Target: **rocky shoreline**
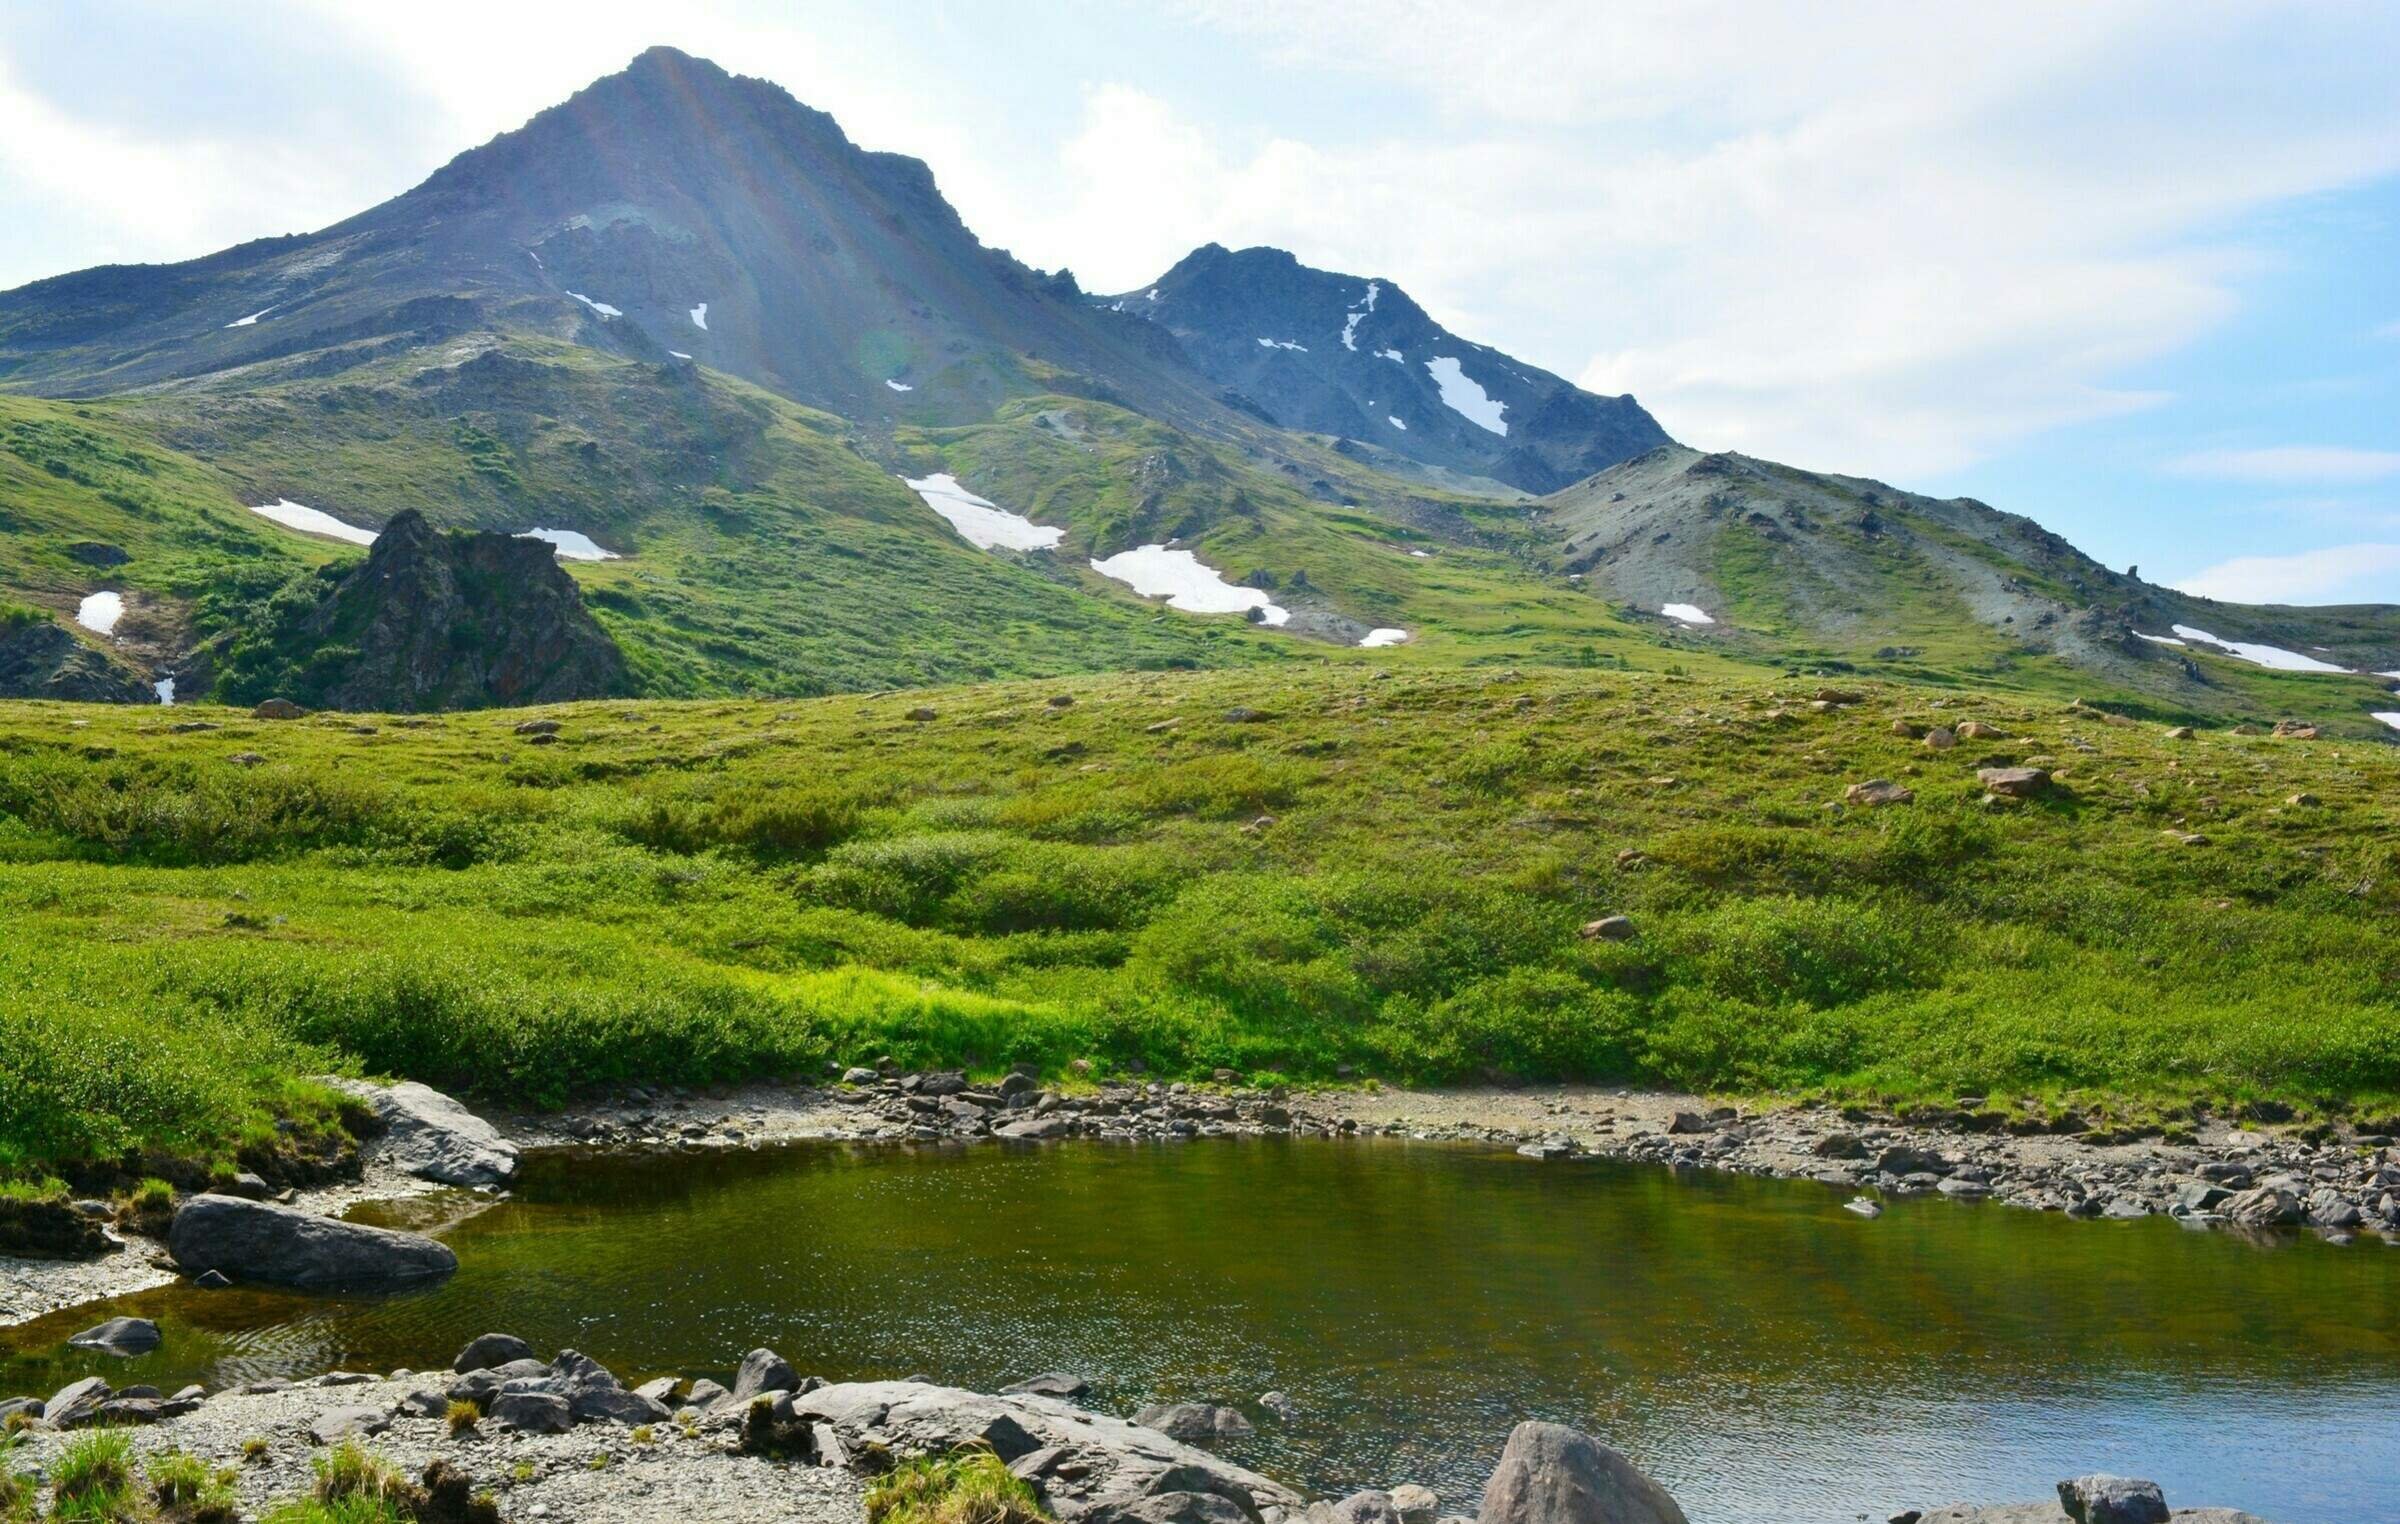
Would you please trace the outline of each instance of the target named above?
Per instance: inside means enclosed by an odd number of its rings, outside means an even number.
[[[2198,1119],[2172,1138],[2162,1128],[2112,1131],[2067,1118],[2040,1132],[2014,1131],[1975,1101],[1929,1115],[1809,1106],[1748,1113],[1697,1096],[1576,1086],[1419,1092],[1376,1087],[1298,1092],[1135,1082],[1063,1091],[1018,1072],[987,1088],[956,1072],[900,1075],[853,1068],[838,1086],[704,1091],[642,1088],[563,1116],[512,1119],[505,1130],[524,1144],[687,1149],[752,1145],[809,1137],[916,1142],[1085,1138],[1134,1142],[1219,1137],[1371,1135],[1506,1145],[1542,1161],[1599,1158],[1817,1181],[1853,1191],[1863,1213],[1889,1197],[1933,1194],[2111,1220],[2166,1215],[2186,1225],[2268,1233],[2307,1230],[2341,1244],[2365,1235],[2400,1245],[2400,1151],[2387,1134],[2354,1131],[2315,1137],[2222,1119]]]
[[[473,1340],[445,1370],[325,1374],[308,1381],[261,1381],[216,1394],[192,1387],[171,1396],[87,1378],[47,1398],[0,1401],[0,1415],[21,1438],[5,1460],[39,1492],[85,1432],[99,1426],[133,1426],[136,1471],[171,1451],[199,1458],[225,1482],[229,1524],[311,1491],[329,1448],[355,1444],[398,1473],[489,1497],[481,1517],[597,1524],[863,1524],[871,1479],[910,1459],[988,1451],[1031,1488],[1044,1512],[1066,1524],[1467,1524],[1532,1524],[1685,1524],[1685,1514],[1667,1492],[1606,1443],[1555,1423],[1521,1422],[1511,1433],[1480,1499],[1444,1498],[1414,1483],[1315,1500],[1209,1452],[1212,1439],[1250,1432],[1250,1420],[1234,1408],[1188,1403],[1149,1408],[1127,1420],[1080,1406],[1084,1384],[1064,1372],[1039,1376],[994,1395],[909,1380],[829,1384],[801,1376],[770,1349],[751,1350],[726,1384],[665,1374],[635,1386],[572,1350],[541,1361],[522,1341],[496,1333]],[[1889,1511],[1893,1524],[2263,1524],[2246,1512],[2168,1508],[2154,1483],[2097,1475],[2061,1481],[2056,1501]]]
[[[1817,1181],[1849,1192],[1852,1210],[1873,1217],[1889,1198],[1931,1194],[2115,1221],[2162,1214],[2184,1225],[2275,1238],[2306,1231],[2338,1244],[2365,1238],[2400,1246],[2400,1151],[2388,1135],[2357,1130],[2310,1136],[2268,1125],[2202,1118],[2180,1131],[2016,1130],[1967,1104],[1927,1116],[1803,1106],[1749,1113],[1691,1095],[1576,1086],[1410,1091],[1373,1086],[1300,1092],[1140,1081],[1055,1088],[1021,1072],[984,1087],[955,1071],[902,1074],[855,1068],[825,1086],[634,1087],[561,1113],[506,1114],[487,1120],[425,1086],[345,1084],[375,1106],[386,1131],[362,1148],[359,1179],[291,1193],[300,1210],[332,1216],[364,1200],[397,1201],[452,1187],[486,1190],[505,1186],[521,1149],[580,1148],[701,1151],[822,1140],[933,1143],[1374,1136],[1501,1145],[1543,1162],[1604,1159]],[[96,1260],[0,1259],[0,1326],[170,1282],[178,1273],[150,1240],[109,1230],[118,1251]]]

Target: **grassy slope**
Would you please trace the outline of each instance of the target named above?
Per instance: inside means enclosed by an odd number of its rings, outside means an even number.
[[[1167,618],[1130,600],[1087,598],[1072,575],[973,551],[889,475],[849,448],[838,423],[720,377],[669,384],[651,368],[567,346],[518,341],[516,371],[430,383],[406,360],[345,373],[339,386],[310,381],[225,395],[200,389],[71,406],[0,395],[0,591],[67,613],[80,593],[104,586],[146,590],[207,631],[252,622],[253,604],[298,570],[362,552],[284,531],[242,508],[284,494],[370,526],[409,506],[453,527],[579,527],[630,557],[574,570],[647,689],[669,694],[799,693],[1097,669],[1240,663],[1289,653],[1231,620]],[[75,562],[65,548],[86,539],[131,551],[129,563],[106,570]]]
[[[2044,1101],[2075,1091],[2137,1103],[2257,1096],[2381,1105],[2400,1092],[2400,755],[2384,747],[2205,734],[2188,742],[2044,703],[1877,686],[1856,710],[1815,715],[1761,681],[1615,672],[1464,673],[1398,650],[1303,670],[1117,676],[900,696],[566,707],[557,745],[526,745],[506,715],[446,716],[357,734],[332,718],[276,725],[217,710],[219,729],[177,736],[159,712],[18,704],[0,719],[0,1164],[20,1172],[147,1144],[203,1155],[293,1100],[293,1077],[341,1064],[535,1102],[619,1079],[714,1081],[894,1055],[909,1063],[1142,1059],[1166,1073],[1326,1076],[1344,1062],[1387,1077],[1586,1076],[1717,1088]],[[2041,756],[2068,769],[2059,798],[2005,811],[1977,804],[1976,763]],[[1974,716],[2022,737],[1934,754],[1891,735],[1891,719]],[[1918,802],[1876,812],[1834,807],[1847,783],[1873,774],[1909,779]],[[1581,922],[1622,910],[1642,928],[1632,943],[1581,941]]]

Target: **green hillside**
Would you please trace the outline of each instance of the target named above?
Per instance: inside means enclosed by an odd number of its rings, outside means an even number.
[[[11,1170],[74,1168],[147,1148],[206,1158],[314,1099],[299,1078],[332,1067],[409,1075],[495,1099],[555,1103],[589,1085],[818,1074],[826,1062],[1146,1064],[1159,1074],[1330,1079],[1345,1065],[1392,1080],[1583,1077],[1745,1092],[1950,1099],[2117,1114],[2261,1097],[2332,1109],[2400,1096],[2399,754],[2384,746],[2165,730],[2023,697],[1866,685],[1854,704],[1812,708],[1813,684],[1616,671],[1459,671],[1399,648],[1309,669],[1153,674],[796,701],[570,705],[554,744],[518,736],[519,713],[261,723],[236,712],[16,704],[0,724],[0,1158]],[[2054,767],[2059,787],[2026,803],[1985,803],[1979,765]],[[2002,732],[1936,752],[1894,728],[1973,719]],[[1913,803],[1845,805],[1847,787],[1874,776],[1909,785]],[[1632,917],[1632,940],[1585,939],[1578,928],[1609,913]]]

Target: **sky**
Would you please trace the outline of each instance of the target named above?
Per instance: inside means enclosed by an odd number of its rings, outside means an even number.
[[[1744,0],[1018,0],[1009,4],[876,0],[349,4],[347,0],[86,0],[74,6],[0,5],[0,288],[95,263],[187,259],[248,238],[317,228],[378,202],[658,42],[686,48],[832,112],[859,144],[920,155],[982,239],[1102,292],[1138,288],[1200,242],[1279,245],[1315,266],[1397,282],[1453,330],[1607,393],[1631,392],[1680,440],[1987,502],[2041,520],[2107,563],[2218,598],[2294,602],[2400,601],[2400,5],[2387,0],[1849,1],[1839,7]]]

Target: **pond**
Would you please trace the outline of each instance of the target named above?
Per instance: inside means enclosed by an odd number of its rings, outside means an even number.
[[[1907,1200],[1866,1221],[1821,1186],[1593,1162],[1538,1164],[1499,1150],[1444,1144],[1279,1139],[1019,1148],[823,1145],[694,1157],[537,1156],[513,1198],[446,1231],[463,1269],[439,1289],[382,1300],[161,1288],[111,1305],[159,1319],[165,1347],[131,1362],[59,1348],[96,1308],[0,1332],[0,1393],[51,1390],[80,1373],[175,1384],[443,1363],[471,1336],[496,1329],[590,1353],[630,1379],[671,1371],[725,1377],[745,1349],[764,1343],[827,1379],[916,1375],[985,1390],[1051,1368],[1083,1373],[1111,1410],[1174,1397],[1233,1400],[1259,1420],[1259,1435],[1226,1453],[1315,1492],[1421,1480],[1467,1514],[1512,1422],[1547,1416],[1606,1436],[1662,1480],[1697,1521],[1846,1521],[1937,1501],[2036,1499],[2061,1476],[2101,1468],[2157,1478],[2172,1502],[2244,1507],[2289,1524],[2389,1516],[2400,1445],[2400,1254],[2372,1242],[2259,1244],[2154,1220],[2102,1224],[1940,1199]],[[1277,1421],[1254,1403],[1269,1388],[1290,1393],[1298,1415]]]

